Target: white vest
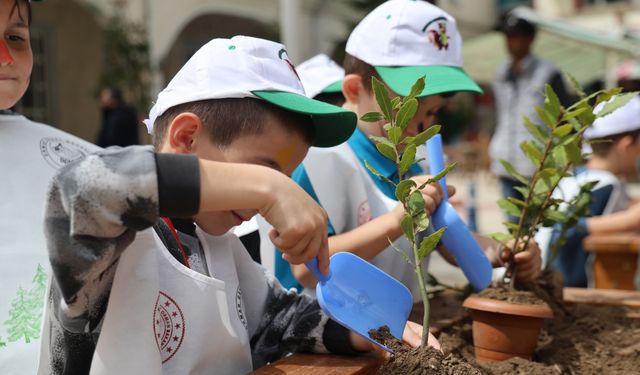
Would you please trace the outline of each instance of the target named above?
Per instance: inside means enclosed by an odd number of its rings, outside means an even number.
[[[39,331],[44,303],[45,290],[50,268],[43,230],[43,212],[47,188],[52,177],[62,166],[98,148],[80,139],[49,126],[33,122],[20,115],[0,115],[0,258],[0,273],[1,277],[0,290],[0,375],[35,374],[40,346]],[[21,331],[31,331],[27,334],[30,342],[26,344],[24,335],[14,336]],[[23,298],[19,298],[19,289],[24,290]],[[43,267],[38,273],[38,264]],[[3,341],[7,346],[1,347]]]
[[[389,198],[381,192],[347,143],[329,148],[311,148],[303,163],[312,186],[317,195],[321,205],[326,211],[330,221],[337,234],[347,232],[354,229],[375,218],[391,211],[399,202]],[[416,302],[421,300],[418,280],[411,265],[406,262],[403,256],[398,253],[390,246],[369,261],[402,283],[409,288]],[[273,259],[274,248],[270,241],[263,241],[261,243],[261,254],[264,264],[268,269],[271,265],[263,260]],[[394,242],[395,246],[402,250],[413,260],[413,254],[409,243],[404,236]],[[265,239],[268,225],[264,220],[259,220],[261,232],[261,238]],[[428,261],[423,261],[423,269],[426,275]]]
[[[244,299],[238,279],[247,277],[256,280],[263,275],[252,262],[237,237],[231,234],[215,237],[206,234],[197,227],[196,232],[202,245],[211,277],[205,276],[182,265],[171,255],[152,229],[139,233],[135,241],[124,253],[119,263],[97,347],[92,362],[91,375],[105,374],[148,374],[231,375],[242,374],[252,371],[248,326],[244,306]],[[248,294],[265,292],[258,286]]]

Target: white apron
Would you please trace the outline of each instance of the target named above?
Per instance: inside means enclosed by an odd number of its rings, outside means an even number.
[[[40,347],[40,328],[50,268],[43,228],[43,211],[47,189],[51,178],[62,166],[98,148],[80,139],[49,126],[33,122],[20,115],[0,115],[0,258],[0,273],[1,277],[0,288],[0,375],[32,374],[36,372]]]
[[[242,293],[239,287],[236,259],[244,250],[239,240],[231,234],[215,237],[207,235],[197,228],[196,232],[202,244],[208,266],[213,278],[194,271],[179,263],[168,251],[152,229],[139,233],[135,241],[124,253],[119,263],[101,332],[92,363],[91,374],[127,374],[234,375],[247,373],[252,370],[252,365],[247,324]]]

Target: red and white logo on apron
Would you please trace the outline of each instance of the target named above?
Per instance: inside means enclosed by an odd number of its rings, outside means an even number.
[[[154,332],[156,340],[161,356],[163,364],[172,358],[179,349],[182,343],[185,333],[185,322],[183,313],[178,304],[170,297],[166,294],[160,291],[155,305],[153,317],[154,323]]]

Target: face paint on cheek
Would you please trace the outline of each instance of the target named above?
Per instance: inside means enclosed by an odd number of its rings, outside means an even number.
[[[277,152],[276,157],[276,162],[283,168],[287,168],[285,167],[289,165],[296,150],[296,146],[295,142],[291,142],[286,146],[284,148]]]
[[[14,60],[5,41],[3,40],[1,41],[0,42],[0,64],[3,65],[8,65],[13,64]]]

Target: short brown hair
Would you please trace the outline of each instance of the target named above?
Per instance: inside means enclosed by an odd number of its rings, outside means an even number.
[[[29,1],[27,0],[14,0],[14,4],[12,7],[10,15],[12,16],[15,11],[19,12],[18,13],[19,18],[29,26],[31,25],[32,17],[31,5]],[[21,2],[25,3],[27,8],[26,21],[21,11],[20,6]]]
[[[345,75],[350,74],[354,74],[359,75],[362,79],[362,83],[365,89],[372,93],[371,78],[376,77],[377,79],[382,80],[373,66],[347,53],[343,61],[343,67],[345,71]]]
[[[623,138],[627,136],[631,137],[633,142],[637,142],[640,135],[640,130],[636,130],[628,132],[622,133],[591,140],[596,142],[590,145],[592,149],[594,155],[601,157],[606,157],[609,153],[615,144]]]
[[[189,112],[198,116],[207,130],[211,140],[214,144],[223,147],[228,145],[241,136],[262,133],[267,118],[275,118],[285,129],[299,133],[308,144],[312,144],[315,136],[314,127],[310,116],[289,111],[269,103],[263,100],[254,98],[225,98],[198,101],[181,104],[170,108],[155,120],[153,135],[153,144],[157,150],[161,147],[170,124],[181,113]]]

